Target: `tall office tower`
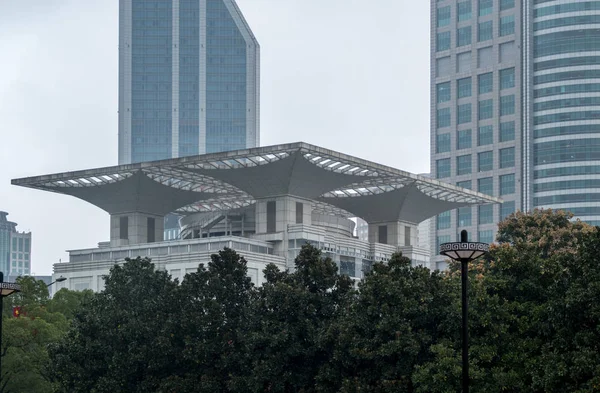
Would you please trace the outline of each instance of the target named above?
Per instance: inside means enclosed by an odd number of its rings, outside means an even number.
[[[31,270],[31,232],[19,232],[16,230],[17,224],[7,220],[8,213],[0,211],[0,271],[4,273],[5,277],[12,276],[29,275]]]
[[[120,0],[119,65],[119,164],[124,164],[254,147],[259,145],[259,45],[234,0]]]
[[[492,242],[495,237],[497,222],[516,210],[546,208],[570,210],[582,220],[595,224],[600,223],[600,81],[600,31],[597,24],[600,20],[600,1],[562,0],[431,0],[431,172],[440,180],[503,198],[504,204],[459,209],[439,215],[434,225],[432,254],[436,256],[439,243],[456,240],[460,231],[466,228],[472,241]],[[438,267],[443,268],[442,258],[438,258]]]

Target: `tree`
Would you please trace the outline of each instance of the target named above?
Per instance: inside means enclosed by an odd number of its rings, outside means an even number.
[[[329,257],[323,258],[320,250],[308,244],[303,246],[295,261],[296,269],[293,273],[280,272],[273,264],[265,269],[266,283],[261,287],[253,307],[253,318],[249,342],[249,351],[253,356],[251,373],[245,377],[246,391],[299,392],[313,392],[317,390],[316,382],[319,372],[331,359],[334,343],[325,334],[330,324],[338,315],[351,293],[352,283],[348,277],[339,275],[335,264]]]
[[[172,281],[167,272],[156,270],[148,258],[126,259],[124,266],[114,265],[106,279],[105,291],[94,295],[80,312],[76,313],[70,331],[61,342],[50,347],[50,376],[59,384],[62,391],[71,392],[140,392],[155,391],[165,379],[178,372],[172,360],[179,355],[180,348],[177,344],[176,330],[180,323],[178,317],[181,313],[177,280]]]

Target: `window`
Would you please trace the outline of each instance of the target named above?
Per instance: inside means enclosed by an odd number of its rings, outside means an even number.
[[[457,110],[457,124],[471,123],[471,117],[472,119],[471,110],[471,103],[466,103],[468,104],[464,104],[458,105]]]
[[[406,246],[410,246],[411,244],[411,227],[407,226],[405,226],[404,229],[404,245]]]
[[[444,82],[446,83],[441,83],[436,85],[437,99],[437,103],[441,103],[445,102],[450,101],[451,97],[451,86],[450,82]]]
[[[469,0],[458,3],[457,7],[458,11],[458,22],[460,22],[468,20],[471,18],[472,11],[471,0]]]
[[[481,146],[488,145],[493,143],[493,126],[489,125],[487,126],[483,126],[479,127],[478,132],[478,146]]]
[[[502,142],[511,141],[515,139],[515,123],[514,121],[510,121],[508,122],[504,122],[500,123],[500,142]]]
[[[296,202],[296,224],[303,224],[303,203],[301,202]]]
[[[155,226],[155,218],[151,217],[147,217],[147,243],[151,243],[155,242],[155,233],[156,235]]]
[[[442,213],[437,216],[437,223],[436,227],[438,230],[442,229],[446,229],[450,228],[451,224],[451,220],[450,211],[449,211]]]
[[[515,156],[514,147],[510,147],[510,148],[501,149],[499,150],[500,158],[500,168],[505,168],[514,167],[515,163]]]
[[[501,17],[500,20],[500,24],[499,35],[502,36],[513,34],[515,29],[514,15],[508,15],[510,16]]]
[[[267,219],[267,233],[275,233],[276,231],[276,201],[267,201],[266,207]]]
[[[347,257],[343,257],[344,259],[340,259],[340,275],[346,275],[350,277],[356,277],[355,261],[353,260],[346,259]]]
[[[490,14],[493,12],[493,0],[478,0],[479,5],[478,8],[479,12],[479,16],[482,16]]]
[[[440,249],[440,245],[444,243],[448,243],[451,242],[451,237],[452,236],[448,235],[437,236],[437,241],[436,250],[438,250]]]
[[[461,187],[467,189],[472,189],[472,184],[471,180],[467,180],[465,181],[458,182],[455,184],[459,187]]]
[[[439,128],[450,127],[451,123],[451,121],[450,108],[443,108],[437,110],[437,128]]]
[[[448,152],[451,150],[450,139],[450,133],[445,133],[443,134],[438,134],[436,137],[436,153],[443,153]]]
[[[387,244],[388,242],[388,236],[387,225],[382,225],[378,226],[378,242],[382,244]]]
[[[457,216],[458,226],[461,227],[469,226],[471,225],[472,213],[471,215],[472,210],[471,207],[465,207],[457,209]]]
[[[24,243],[25,252],[29,252],[31,250],[30,247],[30,240],[29,238],[25,238],[25,245]]]
[[[128,238],[128,216],[122,216],[120,217],[119,218],[119,230],[120,228],[119,234],[120,234],[119,238],[123,240],[127,240]]]
[[[481,120],[489,119],[493,118],[493,102],[492,98],[487,100],[479,101],[478,106],[479,104],[478,113],[478,119]]]
[[[451,36],[449,31],[447,32],[443,32],[437,33],[436,45],[436,49],[438,52],[442,51],[449,50],[451,45]]]
[[[500,70],[500,88],[501,90],[510,88],[515,87],[515,67],[511,68]]]
[[[483,22],[479,23],[478,28],[478,42],[482,42],[484,41],[491,40],[493,37],[493,21],[485,21],[487,22]]]
[[[515,213],[515,201],[505,201],[505,202],[501,204],[500,211],[500,219],[503,220],[511,214]]]
[[[471,68],[472,59],[470,50],[469,52],[464,52],[457,55],[456,60],[457,73],[461,73],[470,72]]]
[[[437,28],[441,27],[446,26],[450,24],[451,14],[451,9],[450,5],[445,7],[441,7],[437,9]]]
[[[491,46],[487,47],[478,49],[478,54],[477,52],[478,60],[478,67],[480,68],[484,68],[493,66],[495,63],[494,57],[494,53]]]
[[[502,175],[499,177],[500,187],[500,196],[505,195],[514,194],[515,192],[515,175],[513,174],[510,174],[506,175]]]
[[[472,133],[471,130],[459,130],[457,133],[457,150],[469,148],[471,148]]]
[[[471,97],[472,93],[472,88],[471,77],[466,77],[468,78],[464,78],[457,80],[457,98]]]
[[[483,231],[479,231],[478,236],[479,242],[484,243],[493,243],[494,241],[494,239],[493,230],[485,230]]]
[[[502,44],[500,44],[499,51],[500,62],[506,62],[515,61],[515,43],[514,41],[510,41]]]
[[[493,223],[493,205],[489,204],[485,205],[480,205],[479,208],[479,218],[478,222],[480,225]]]
[[[507,96],[503,96],[501,97],[500,108],[500,114],[501,116],[510,115],[515,113],[515,96],[513,95],[509,95]]]
[[[471,30],[471,26],[468,26],[457,29],[457,47],[459,47],[471,44],[471,37],[472,33]]]
[[[483,94],[488,93],[493,91],[493,73],[489,72],[491,73],[488,73],[482,74],[478,76],[478,90],[479,94]]]
[[[493,152],[491,151],[486,151],[488,152],[484,152],[478,153],[478,170],[479,172],[488,171],[493,169]]]
[[[449,56],[445,57],[436,59],[436,77],[440,77],[448,75],[452,72],[451,69],[452,69],[451,64],[450,57]]]
[[[508,10],[509,9],[514,8],[515,4],[515,0],[500,0],[500,11]]]
[[[451,173],[451,165],[450,160],[451,159],[447,158],[445,159],[441,159],[436,161],[436,169],[437,179],[441,178],[450,177]]]
[[[456,171],[458,176],[459,175],[470,174],[472,166],[471,163],[472,162],[470,153],[467,155],[458,156],[457,159],[457,166]]]
[[[24,243],[23,238],[18,238],[18,250],[19,252],[23,252],[24,248]]]
[[[493,188],[493,178],[491,177],[485,177],[487,178],[482,178],[478,179],[478,192],[483,193],[487,195],[493,196],[494,195]]]

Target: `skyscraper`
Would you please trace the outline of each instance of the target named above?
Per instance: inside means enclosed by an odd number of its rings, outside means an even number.
[[[431,172],[438,179],[505,199],[504,204],[459,209],[441,214],[436,219],[432,244],[434,256],[440,243],[455,240],[462,229],[466,229],[472,241],[492,242],[495,237],[496,223],[516,210],[546,208],[570,210],[581,219],[593,224],[600,223],[600,81],[600,57],[596,52],[600,47],[600,31],[596,24],[600,19],[600,1],[562,0],[431,0]]]
[[[120,0],[119,51],[119,164],[171,158],[259,146],[259,45],[234,0]]]
[[[6,277],[10,276],[29,275],[31,270],[31,233],[19,232],[16,230],[17,224],[7,220],[7,212],[0,211],[0,271],[4,273]]]

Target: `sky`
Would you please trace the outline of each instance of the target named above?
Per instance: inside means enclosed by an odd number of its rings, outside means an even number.
[[[429,172],[429,0],[236,0],[261,46],[261,146],[302,141],[415,173]],[[17,230],[32,232],[32,274],[51,274],[53,263],[69,260],[66,250],[92,248],[109,238],[109,215],[98,208],[73,197],[13,186],[10,179],[60,172],[116,165],[118,137],[118,0],[0,0],[0,206],[0,210],[9,212],[9,220],[19,223]]]

